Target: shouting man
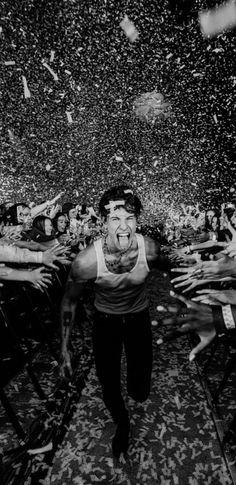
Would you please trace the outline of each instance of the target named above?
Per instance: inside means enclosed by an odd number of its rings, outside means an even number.
[[[62,373],[71,372],[70,358],[68,350],[69,337],[75,314],[76,304],[87,281],[92,280],[94,284],[95,296],[95,314],[93,328],[93,349],[97,374],[102,388],[104,402],[117,426],[116,432],[112,442],[112,448],[114,456],[119,457],[120,453],[126,453],[129,445],[129,435],[130,425],[128,412],[125,406],[121,391],[120,372],[122,350],[124,346],[127,365],[127,392],[135,401],[143,402],[149,397],[152,368],[152,341],[151,326],[148,308],[148,301],[145,290],[145,282],[150,270],[154,266],[161,267],[160,245],[153,240],[136,233],[137,220],[142,208],[141,202],[131,189],[126,186],[116,186],[105,192],[100,201],[99,207],[100,215],[104,223],[106,235],[97,240],[78,254],[72,265],[62,304]]]

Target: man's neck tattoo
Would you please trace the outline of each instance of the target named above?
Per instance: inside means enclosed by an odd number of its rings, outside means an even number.
[[[133,242],[133,240],[131,244],[128,248],[119,252],[119,256],[113,260],[107,260],[106,255],[112,256],[116,253],[112,253],[108,247],[107,240],[107,238],[105,238],[104,241],[103,250],[104,248],[104,253],[106,264],[115,270],[116,269],[120,266],[121,261],[122,257],[123,256],[132,248]]]

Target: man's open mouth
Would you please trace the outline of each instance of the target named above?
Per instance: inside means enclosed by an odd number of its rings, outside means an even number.
[[[121,233],[117,234],[118,243],[122,249],[127,249],[129,247],[130,235],[127,231],[126,233]]]

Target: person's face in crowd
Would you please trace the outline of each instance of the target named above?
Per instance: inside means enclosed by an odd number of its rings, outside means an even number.
[[[45,222],[45,235],[47,236],[51,236],[52,234],[52,232],[53,228],[52,223],[50,219],[46,219]]]
[[[216,230],[218,226],[218,220],[216,216],[213,216],[212,218],[211,225],[213,230]]]
[[[58,216],[57,223],[57,230],[62,233],[64,233],[66,226],[66,218],[64,216],[60,216],[59,218]]]
[[[215,214],[213,210],[208,210],[206,214],[208,218],[209,222],[211,222],[213,217]]]
[[[125,208],[118,208],[111,211],[111,212],[107,217],[107,221],[106,221],[108,233],[108,240],[112,248],[113,248],[119,251],[126,250],[131,246],[134,239],[137,225],[137,221],[136,217],[134,213],[127,212]]]
[[[77,215],[77,211],[76,208],[72,208],[74,209],[70,209],[68,215],[69,219],[75,219]]]
[[[30,209],[29,207],[23,207],[19,206],[18,209],[17,217],[18,221],[19,224],[23,224],[23,228],[24,230],[28,230],[31,228],[32,222],[31,216]]]

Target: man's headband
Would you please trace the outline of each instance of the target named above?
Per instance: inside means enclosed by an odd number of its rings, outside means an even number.
[[[108,210],[112,210],[116,209],[117,206],[125,205],[125,201],[123,200],[119,200],[115,201],[109,201],[109,204],[105,205],[105,209]]]
[[[114,210],[118,207],[116,206],[124,206],[126,202],[122,199],[123,200],[110,200],[108,204],[104,206],[106,210]],[[130,189],[125,189],[124,192],[126,194],[130,193],[131,194],[133,195],[133,191]]]

